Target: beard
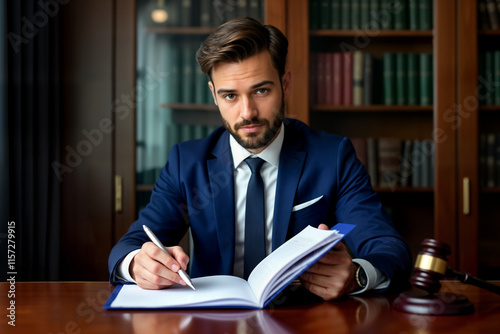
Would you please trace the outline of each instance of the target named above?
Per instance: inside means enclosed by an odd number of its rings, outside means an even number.
[[[242,147],[246,149],[258,149],[266,146],[272,142],[280,128],[284,118],[284,101],[282,101],[280,109],[276,109],[276,112],[272,120],[272,125],[267,119],[255,118],[248,120],[244,120],[241,122],[235,124],[233,129],[227,121],[223,117],[222,120],[224,125],[227,130]],[[241,127],[250,125],[263,125],[265,130],[263,134],[255,133],[251,133],[247,135],[247,138],[242,138],[237,132]]]

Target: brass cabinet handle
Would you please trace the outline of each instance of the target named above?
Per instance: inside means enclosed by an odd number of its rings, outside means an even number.
[[[470,213],[470,179],[467,177],[466,176],[463,180],[463,214],[465,215],[469,215]]]
[[[122,176],[120,175],[115,175],[115,212],[122,212],[123,206],[122,195],[123,191],[122,186]]]

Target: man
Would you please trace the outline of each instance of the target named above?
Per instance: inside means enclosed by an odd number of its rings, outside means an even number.
[[[180,268],[186,269],[190,257],[177,244],[190,226],[193,241],[191,277],[224,274],[246,277],[250,260],[246,259],[259,251],[268,254],[308,225],[326,229],[339,222],[358,225],[344,240],[347,246],[340,244],[330,251],[300,277],[305,288],[326,300],[336,299],[345,294],[362,292],[373,289],[384,290],[390,285],[406,281],[411,265],[408,248],[391,223],[371,187],[369,178],[361,163],[356,158],[353,146],[347,138],[313,131],[300,121],[284,118],[285,101],[290,91],[291,75],[285,68],[288,42],[280,30],[248,18],[231,21],[223,25],[207,38],[198,51],[197,59],[202,69],[210,78],[209,85],[224,125],[204,139],[182,143],[173,147],[167,163],[155,185],[150,203],[127,233],[111,251],[109,262],[112,283],[131,281],[146,289],[166,288],[176,283],[186,285],[177,273]],[[249,158],[262,158],[259,174],[265,195],[262,222],[254,223],[256,213],[245,208],[256,196],[248,195],[253,171]],[[149,226],[164,244],[168,246],[171,258],[149,241],[142,229],[143,224]],[[261,224],[263,242],[261,247],[244,244]]]

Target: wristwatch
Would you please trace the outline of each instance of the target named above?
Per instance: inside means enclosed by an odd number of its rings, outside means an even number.
[[[357,268],[355,274],[355,279],[359,289],[363,289],[366,287],[367,283],[367,277],[366,273],[362,267],[363,266],[357,265]]]

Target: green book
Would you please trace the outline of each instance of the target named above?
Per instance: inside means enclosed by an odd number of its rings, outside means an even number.
[[[419,20],[419,24],[420,30],[431,30],[432,28],[432,0],[420,0],[419,3],[419,14],[418,12]]]
[[[419,0],[408,0],[408,29],[411,30],[419,30]]]
[[[168,66],[166,67],[168,71],[167,80],[167,86],[168,92],[167,99],[166,103],[176,103],[180,102],[180,79],[181,73],[180,69],[182,65],[181,62],[181,51],[179,47],[174,47],[177,45],[178,39],[172,38],[169,42],[168,56],[166,61],[168,62]]]
[[[393,1],[391,0],[381,0],[380,6],[380,10],[378,15],[378,19],[380,23],[380,26],[381,30],[392,30],[394,27],[394,22],[393,24],[394,19],[393,14]]]
[[[397,30],[404,30],[408,28],[408,6],[407,1],[398,1],[400,2],[395,2],[394,7],[394,29]]]
[[[407,105],[419,105],[418,90],[418,55],[415,53],[408,53],[407,56]]]
[[[500,105],[500,50],[497,50],[493,52],[493,60],[494,64],[493,75],[494,82],[496,83],[494,87],[494,101],[493,101],[495,105]]]
[[[351,5],[351,28],[349,29],[361,29],[360,23],[361,15],[361,0],[352,0],[350,1]]]
[[[331,0],[330,7],[330,29],[337,30],[341,29],[341,0]]]
[[[369,0],[368,3],[368,21],[365,23],[363,23],[363,29],[371,30],[375,30],[376,31],[381,30],[381,25],[380,20],[379,18],[381,9],[380,2],[382,0]]]
[[[433,80],[432,57],[432,53],[421,53],[419,55],[420,75],[419,79],[420,87],[420,105],[424,106],[433,104]]]
[[[360,19],[359,26],[360,24],[360,29],[368,29],[368,23],[370,20],[370,0],[361,0],[360,3]]]
[[[321,0],[320,5],[320,29],[329,29],[330,25],[330,1],[328,0]]]
[[[493,105],[494,103],[494,91],[493,87],[494,71],[494,61],[493,52],[488,50],[485,54],[485,76],[486,86],[485,84],[486,105]]]
[[[396,56],[396,105],[407,105],[407,55],[404,53],[397,53]]]
[[[342,15],[341,22],[341,29],[343,30],[347,30],[351,29],[351,5],[350,1],[347,1],[343,0],[341,4],[341,11]]]
[[[193,64],[194,52],[193,48],[189,40],[185,40],[182,44],[182,58],[181,62],[182,66],[181,73],[182,97],[182,103],[194,103],[194,98],[193,94],[194,90],[194,68]]]
[[[320,22],[321,18],[320,11],[320,2],[324,1],[322,0],[311,0],[309,3],[310,7],[309,8],[310,29],[319,29],[320,27]]]
[[[383,87],[383,97],[384,99],[383,104],[388,105],[395,105],[395,54],[393,53],[382,53]]]

